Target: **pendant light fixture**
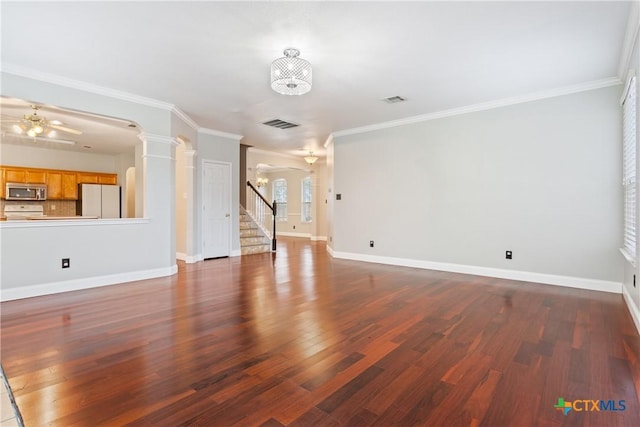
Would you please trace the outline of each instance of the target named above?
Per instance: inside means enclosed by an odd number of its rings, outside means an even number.
[[[284,50],[284,56],[273,61],[271,65],[271,86],[274,91],[284,95],[301,95],[310,91],[312,84],[312,68],[309,62],[299,57],[300,51],[294,48],[288,48]]]
[[[304,159],[309,165],[311,165],[315,163],[317,161],[318,157],[314,156],[313,152],[311,151],[310,151],[308,156],[305,156]]]

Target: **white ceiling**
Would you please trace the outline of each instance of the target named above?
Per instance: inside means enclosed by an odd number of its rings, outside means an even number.
[[[322,144],[332,132],[617,77],[631,2],[623,2],[305,2],[270,2],[2,2],[2,62],[9,64],[82,81],[175,104],[202,127],[243,135],[246,145],[303,155],[308,149],[323,154]],[[271,61],[281,56],[284,47],[297,47],[313,67],[313,87],[310,93],[299,97],[278,95],[269,88],[269,68]],[[302,125],[290,130],[273,129],[260,123],[277,118]],[[407,98],[407,102],[387,105],[380,99],[397,95]]]
[[[39,109],[37,115],[43,117],[47,122],[54,121],[60,122],[63,127],[81,131],[81,136],[63,130],[49,129],[43,138],[29,138],[23,133],[18,135],[13,128],[24,116],[32,114],[31,103],[24,100],[7,97],[0,97],[0,129],[3,144],[30,146],[63,150],[82,151],[89,153],[119,154],[125,152],[133,152],[140,130],[135,123],[124,120],[66,110],[54,106],[38,104]],[[76,143],[73,145],[57,142],[61,140]]]

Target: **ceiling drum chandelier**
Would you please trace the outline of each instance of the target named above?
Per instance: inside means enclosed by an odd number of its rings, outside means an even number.
[[[284,56],[273,61],[271,65],[271,86],[273,90],[281,94],[288,95],[303,95],[311,90],[312,82],[312,68],[309,62],[299,57],[300,51],[294,48],[288,48],[284,50]]]

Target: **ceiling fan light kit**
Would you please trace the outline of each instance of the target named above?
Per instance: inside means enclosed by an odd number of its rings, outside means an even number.
[[[294,48],[288,48],[283,51],[285,56],[274,60],[271,65],[271,86],[274,91],[284,95],[302,95],[310,91],[312,86],[312,68],[309,62],[299,57],[300,51]]]

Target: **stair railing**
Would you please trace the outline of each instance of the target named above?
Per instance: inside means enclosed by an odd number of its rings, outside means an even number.
[[[276,251],[276,226],[277,204],[275,199],[271,205],[248,180],[247,185],[252,191],[247,194],[247,206],[245,210],[254,221],[271,241],[272,245],[272,251]]]

